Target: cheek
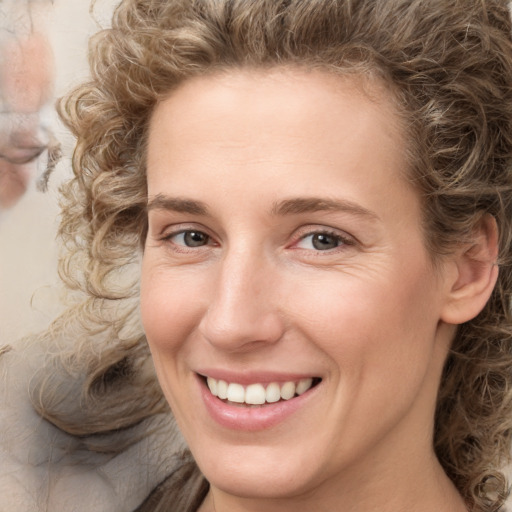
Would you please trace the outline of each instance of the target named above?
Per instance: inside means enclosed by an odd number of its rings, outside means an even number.
[[[392,285],[393,293],[389,293],[390,283],[374,280],[345,283],[343,287],[325,284],[322,293],[311,293],[308,298],[311,309],[303,308],[302,313],[305,320],[303,324],[306,334],[331,361],[329,379],[333,393],[333,407],[326,416],[332,419],[331,425],[344,425],[343,431],[346,438],[359,439],[377,439],[384,429],[394,424],[410,410],[418,400],[425,404],[425,410],[430,411],[438,384],[438,378],[443,362],[436,349],[437,318],[435,308],[431,305],[436,294],[422,286],[423,280],[417,277],[411,280],[397,281]],[[376,425],[375,418],[380,418],[380,423]],[[326,298],[327,290],[331,298]],[[367,433],[361,437],[362,431]]]
[[[152,353],[159,352],[173,351],[181,338],[181,333],[185,327],[187,319],[191,316],[191,306],[193,302],[189,299],[190,288],[182,285],[175,280],[169,272],[153,265],[145,259],[142,266],[140,300],[141,314],[143,324]]]
[[[302,319],[301,324],[308,339],[314,340],[318,347],[334,361],[342,374],[358,373],[368,375],[385,374],[389,377],[399,372],[413,373],[428,363],[435,342],[438,319],[436,292],[431,284],[432,276],[420,268],[402,268],[383,275],[370,274],[366,277],[360,276],[337,276],[309,286],[307,292],[297,289],[290,291],[294,299],[289,308],[295,308],[295,316]]]
[[[194,328],[198,317],[196,305],[198,304],[193,286],[187,286],[177,280],[172,272],[164,266],[153,265],[147,258],[143,263],[141,277],[140,301],[141,315],[143,325],[157,375],[160,385],[169,404],[179,419],[183,416],[182,405],[188,403],[186,397],[189,389],[183,387],[184,377],[183,355],[187,349],[186,342]]]
[[[16,202],[26,191],[29,183],[31,167],[30,165],[15,165],[4,161],[0,161],[0,209],[3,207],[7,208],[13,206]]]

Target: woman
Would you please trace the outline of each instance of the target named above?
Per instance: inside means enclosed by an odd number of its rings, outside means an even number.
[[[62,114],[78,139],[74,160],[75,179],[67,188],[62,233],[71,251],[62,266],[70,284],[86,290],[90,297],[79,313],[87,330],[110,325],[121,341],[95,364],[95,351],[80,347],[93,383],[116,384],[116,414],[106,405],[95,412],[121,424],[159,412],[160,395],[154,391],[132,396],[144,367],[144,340],[124,323],[138,306],[160,385],[191,451],[138,510],[265,511],[337,510],[496,511],[503,505],[507,487],[500,469],[509,454],[511,421],[510,254],[512,115],[512,50],[509,15],[505,1],[339,0],[124,0],[117,9],[112,28],[97,35],[91,51],[93,77],[61,105]],[[141,255],[141,286],[118,281],[122,269],[136,265]],[[66,428],[65,412],[48,410],[44,387],[38,395],[41,412]],[[123,379],[133,384],[129,393],[122,386]],[[108,307],[126,302],[132,309]]]

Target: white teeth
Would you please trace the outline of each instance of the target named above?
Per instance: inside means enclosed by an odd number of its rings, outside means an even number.
[[[278,401],[281,399],[281,395],[280,386],[276,383],[271,383],[267,386],[266,391],[266,401],[270,403],[273,403]]]
[[[295,394],[295,390],[296,388],[295,383],[290,381],[283,384],[281,388],[281,398],[285,400],[288,400],[292,398]]]
[[[218,395],[217,386],[217,381],[214,379],[210,377],[207,377],[207,384],[209,388],[212,395],[216,396]]]
[[[241,403],[245,402],[245,391],[243,386],[239,384],[235,383],[229,383],[227,390],[227,399],[232,402]]]
[[[264,404],[266,400],[266,391],[262,384],[251,384],[246,388],[245,393],[245,402],[248,404],[258,405],[259,404]]]
[[[312,385],[312,380],[311,378],[307,378],[305,379],[301,379],[297,385],[296,388],[296,392],[299,396],[300,395],[307,391]]]
[[[313,382],[313,378],[304,378],[297,382],[289,381],[280,384],[276,382],[269,383],[266,387],[259,383],[249,385],[245,388],[243,385],[236,383],[228,383],[223,380],[217,380],[211,377],[207,377],[206,381],[209,389],[213,396],[217,396],[222,399],[237,403],[245,403],[251,405],[261,405],[265,403],[274,403],[280,400],[288,400],[292,398],[296,395],[300,395],[304,393],[312,387]]]
[[[220,381],[217,381],[217,396],[221,399],[226,399],[227,397],[228,383],[222,380],[218,380]]]

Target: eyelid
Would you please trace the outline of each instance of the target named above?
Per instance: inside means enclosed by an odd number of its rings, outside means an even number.
[[[212,235],[209,230],[203,225],[199,223],[191,222],[176,222],[178,223],[166,222],[164,224],[164,219],[155,220],[154,224],[153,231],[158,238],[161,239],[167,238],[186,231],[196,231],[204,233],[211,237]]]

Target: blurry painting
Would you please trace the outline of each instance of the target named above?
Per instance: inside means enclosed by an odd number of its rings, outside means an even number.
[[[46,159],[55,160],[57,143],[53,141],[50,125],[50,115],[54,76],[54,64],[52,48],[43,25],[38,20],[38,10],[51,8],[51,0],[4,0],[0,5],[1,13],[0,26],[0,209],[4,210],[13,206],[26,191],[31,180],[46,179],[41,175],[42,167],[37,161],[47,152]]]
[[[60,285],[57,273],[58,246],[55,240],[58,221],[58,186],[70,176],[73,138],[60,122],[56,110],[56,101],[76,84],[87,77],[87,41],[95,32],[108,25],[116,0],[0,0],[0,339],[0,345],[44,329],[63,307],[57,293]]]

